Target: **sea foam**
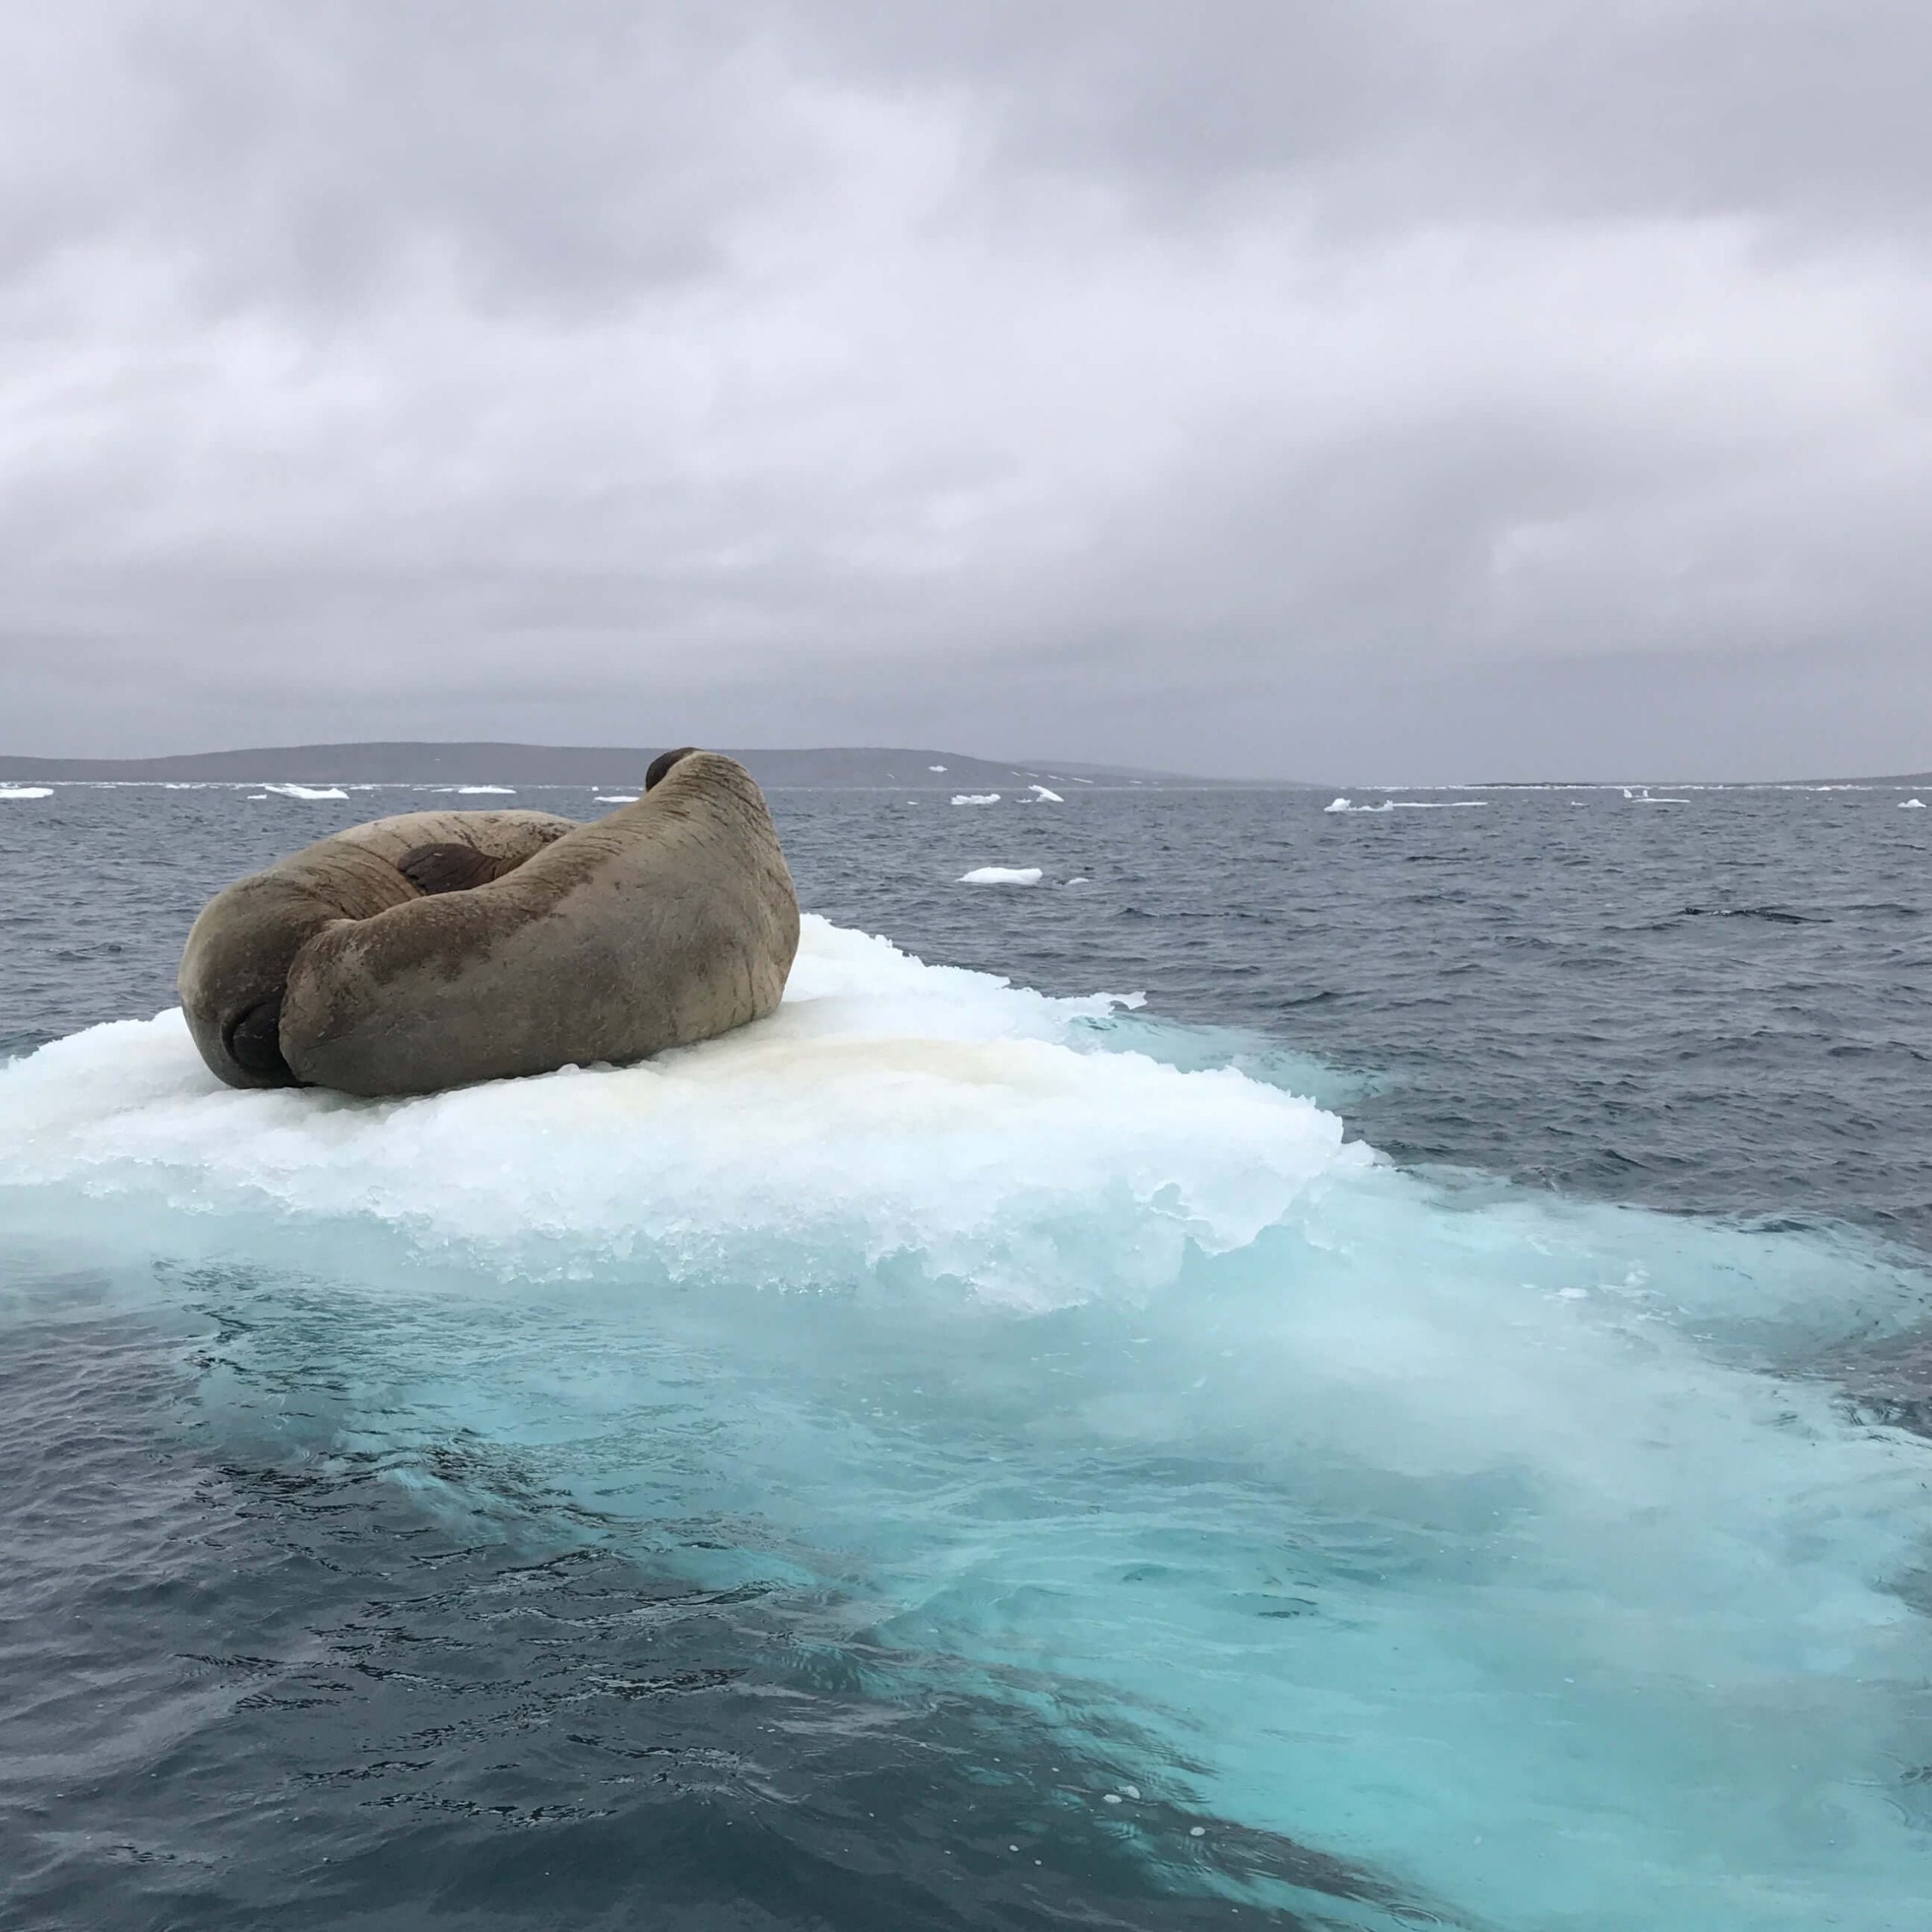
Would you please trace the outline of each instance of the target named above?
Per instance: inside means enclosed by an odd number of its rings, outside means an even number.
[[[272,1429],[288,1454],[376,1448],[429,1509],[555,1508],[558,1534],[590,1518],[649,1559],[832,1603],[869,1657],[901,1659],[877,1693],[919,1703],[940,1689],[1054,1715],[1082,1753],[1119,1764],[1111,1788],[1367,1863],[1460,1921],[1601,1932],[1915,1927],[1929,1895],[1924,1734],[1932,1641],[1918,1607],[1927,1445],[1843,1419],[1829,1389],[1766,1371],[1779,1351],[1909,1328],[1927,1306],[1922,1278],[1847,1247],[1490,1189],[1453,1192],[1382,1161],[1311,1100],[1226,1066],[1187,1070],[1186,1030],[1150,1023],[1121,995],[1054,999],[809,918],[787,999],[769,1020],[632,1069],[578,1070],[400,1102],[221,1088],[199,1064],[177,1014],[91,1029],[0,1069],[0,1229],[122,1253],[235,1314],[256,1377],[229,1371],[207,1426]],[[1349,1924],[1413,1923],[1364,1905]]]

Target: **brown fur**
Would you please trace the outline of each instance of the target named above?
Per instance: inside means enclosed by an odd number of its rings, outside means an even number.
[[[204,911],[183,958],[182,990],[198,1044],[215,1072],[234,1084],[316,1084],[365,1094],[411,1093],[586,1062],[629,1060],[728,1030],[776,1008],[798,943],[796,896],[761,794],[744,768],[720,755],[693,751],[676,758],[643,798],[587,826],[528,813],[420,814],[353,829],[229,889]],[[271,999],[280,1075],[262,1051]]]

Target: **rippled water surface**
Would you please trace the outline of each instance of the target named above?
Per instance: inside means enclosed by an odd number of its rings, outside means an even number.
[[[1926,1585],[1932,1423],[1932,830],[1891,791],[1494,792],[1460,809],[1336,813],[1303,793],[1076,791],[1061,805],[798,792],[772,800],[812,924],[786,1010],[767,1026],[639,1070],[577,1072],[400,1105],[217,1089],[163,1011],[188,921],[223,882],[339,825],[448,800],[386,788],[335,801],[128,786],[0,804],[0,1918],[72,1927],[1351,1927],[1919,1928],[1932,1916],[1932,1592]],[[588,792],[527,791],[515,803],[592,816]],[[961,884],[983,866],[1041,870],[1032,885]]]

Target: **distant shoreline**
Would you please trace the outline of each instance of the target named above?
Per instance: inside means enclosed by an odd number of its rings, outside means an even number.
[[[0,782],[108,783],[317,783],[405,785],[490,782],[569,786],[641,786],[650,762],[663,747],[581,747],[494,742],[395,741],[268,747],[118,759],[0,756]],[[798,749],[732,749],[762,785],[777,789],[925,790],[934,792],[1063,783],[1106,789],[1220,788],[1227,782],[1180,774],[1060,761],[1004,761],[918,748],[831,747]]]
[[[0,783],[318,783],[404,786],[491,783],[607,788],[641,786],[650,761],[663,747],[564,746],[497,741],[370,741],[236,749],[117,759],[0,756]],[[1045,785],[1104,789],[1442,792],[1675,787],[1698,789],[1883,788],[1932,786],[1932,771],[1850,777],[1718,780],[1678,777],[1503,780],[1424,783],[1373,780],[1219,779],[1181,773],[1059,760],[1003,761],[928,748],[825,747],[731,750],[768,789],[906,790],[935,793]]]

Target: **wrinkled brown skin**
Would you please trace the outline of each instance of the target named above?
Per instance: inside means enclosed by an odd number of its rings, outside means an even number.
[[[179,982],[192,1032],[211,1069],[235,1086],[315,1084],[362,1096],[410,1094],[588,1063],[626,1062],[713,1036],[771,1012],[780,999],[799,937],[796,894],[762,795],[744,768],[717,754],[694,751],[676,759],[639,800],[588,825],[529,811],[412,814],[351,829],[228,888],[205,908],[189,936]]]

